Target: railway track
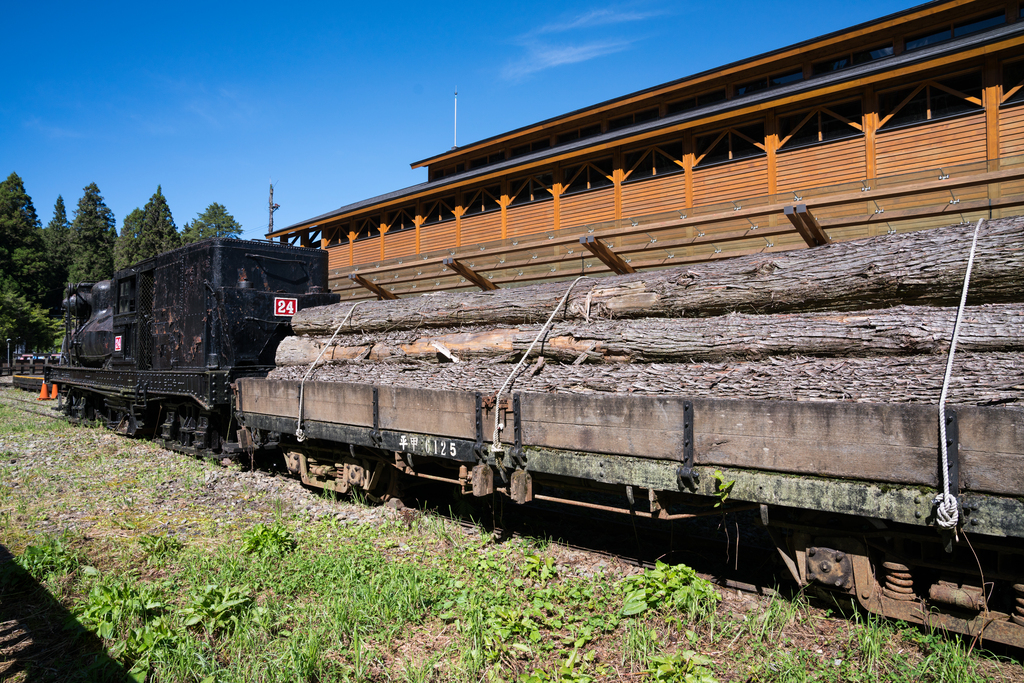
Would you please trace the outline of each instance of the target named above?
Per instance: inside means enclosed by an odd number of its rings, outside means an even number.
[[[38,401],[34,398],[18,396],[19,393],[26,393],[8,386],[0,390],[0,405],[5,405],[24,412],[37,415],[48,418],[55,419],[63,417],[58,411],[52,410],[56,405],[56,401]]]

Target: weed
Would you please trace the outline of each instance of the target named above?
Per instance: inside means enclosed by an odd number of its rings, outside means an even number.
[[[533,553],[524,557],[523,577],[544,584],[558,575],[557,569],[555,569],[553,559],[549,557],[543,559]]]
[[[664,683],[718,683],[709,666],[712,662],[711,658],[698,654],[690,649],[678,653],[650,657],[650,668],[648,672],[652,677],[648,680]]]
[[[625,596],[621,612],[622,616],[633,616],[650,609],[668,608],[683,611],[699,621],[713,614],[721,597],[710,582],[698,576],[694,570],[682,564],[673,566],[657,561],[655,568],[638,575],[628,577],[622,581],[621,588]]]
[[[67,547],[63,539],[56,537],[46,537],[42,542],[36,545],[29,545],[17,560],[21,567],[38,580],[42,581],[53,575],[63,575],[75,572],[80,566],[79,555]]]
[[[180,610],[180,614],[186,617],[184,624],[188,627],[200,625],[207,634],[214,634],[220,632],[230,633],[238,626],[240,617],[252,607],[253,601],[246,591],[229,586],[224,587],[214,584],[206,586],[193,597],[189,607]]]
[[[275,555],[282,556],[294,550],[297,544],[292,534],[280,522],[275,522],[269,526],[260,523],[244,533],[242,540],[242,550],[244,554],[269,555]]]
[[[180,552],[184,547],[184,543],[175,537],[163,535],[152,534],[148,534],[139,537],[138,542],[147,558],[147,563],[156,563]]]
[[[150,668],[153,657],[158,653],[165,653],[176,648],[181,635],[170,623],[166,615],[166,605],[159,599],[156,591],[149,584],[135,584],[131,582],[102,582],[93,586],[87,597],[79,606],[79,619],[88,627],[106,640],[115,641],[109,650],[111,656],[131,666],[131,675],[137,680],[144,680]]]
[[[719,507],[727,501],[735,484],[735,480],[726,480],[723,474],[720,470],[716,470],[713,474],[716,488],[715,493],[718,499],[713,507]]]

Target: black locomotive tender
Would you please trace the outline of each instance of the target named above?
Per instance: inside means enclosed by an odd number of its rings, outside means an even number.
[[[59,383],[63,409],[71,420],[101,420],[122,434],[151,436],[168,448],[218,459],[246,450],[279,448],[287,467],[308,485],[344,492],[357,487],[377,501],[398,494],[402,475],[450,482],[473,496],[506,495],[518,504],[540,499],[669,520],[742,509],[756,509],[788,572],[799,585],[830,592],[876,613],[1024,647],[1024,411],[1010,407],[960,407],[946,412],[950,478],[962,512],[960,535],[938,532],[932,500],[941,483],[936,410],[930,406],[515,393],[498,404],[478,393],[311,381],[301,387],[298,381],[266,379],[294,312],[339,300],[327,292],[327,252],[266,242],[217,239],[185,247],[118,271],[110,281],[72,285],[66,304],[67,334],[60,365],[47,366],[47,382]],[[487,446],[496,411],[504,425],[499,449]],[[622,501],[610,507],[591,495],[596,492]]]

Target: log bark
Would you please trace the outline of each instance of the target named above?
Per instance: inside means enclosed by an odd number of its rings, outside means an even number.
[[[717,262],[628,275],[586,279],[574,285],[561,321],[599,318],[704,317],[739,312],[760,314],[799,311],[848,311],[906,305],[950,306],[958,303],[974,226],[960,225],[830,244],[815,248],[734,258]],[[570,286],[566,281],[489,292],[436,294],[383,302],[367,301],[357,304],[345,333],[482,324],[519,325],[544,321]],[[1024,216],[990,221],[981,228],[968,301],[973,304],[1021,301],[1024,290]],[[299,334],[330,335],[353,306],[345,303],[299,311],[292,319],[292,329]]]
[[[512,385],[512,391],[575,393],[603,392],[644,395],[673,395],[712,398],[739,398],[777,400],[938,403],[945,367],[945,354],[836,359],[793,356],[755,361],[735,361],[719,363],[671,363],[587,365],[578,366],[547,363],[533,376],[524,370]],[[512,370],[510,364],[479,360],[443,365],[405,359],[400,362],[361,361],[317,367],[310,381],[331,381],[481,392],[493,396]],[[1024,358],[1017,352],[957,353],[948,401],[949,405],[1024,405]],[[301,379],[306,367],[281,367],[271,372],[271,379]]]
[[[589,323],[561,323],[553,326],[531,354],[565,362],[631,362],[714,361],[730,358],[751,359],[794,354],[820,356],[853,357],[944,353],[948,348],[957,309],[903,306],[890,309],[844,313],[813,313],[758,315],[734,314],[710,318],[688,319],[650,318],[624,321],[602,320]],[[397,356],[445,362],[452,360],[438,351],[438,344],[461,360],[525,353],[539,332],[540,326],[497,329],[477,328],[458,333],[422,336],[413,340],[379,339],[380,335],[360,335],[361,345],[333,346],[324,354],[323,362],[350,360],[364,356],[375,362]],[[966,307],[959,337],[959,351],[966,352],[1024,350],[1024,306],[1016,303]],[[328,337],[286,337],[277,350],[277,366],[310,365],[319,355]]]

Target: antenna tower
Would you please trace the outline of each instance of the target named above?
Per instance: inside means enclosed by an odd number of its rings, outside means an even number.
[[[457,149],[457,94],[458,96],[457,85],[456,87],[454,97],[454,124],[453,145],[452,150]]]
[[[279,204],[274,203],[274,186],[271,179],[269,191],[269,222],[268,233],[273,233],[274,229],[274,213],[280,208]]]

